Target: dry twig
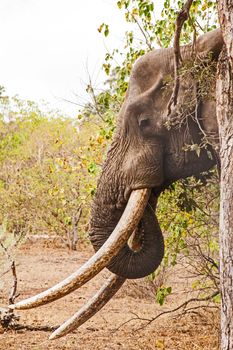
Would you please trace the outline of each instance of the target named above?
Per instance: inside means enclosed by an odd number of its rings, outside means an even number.
[[[143,28],[142,27],[138,20],[137,19],[135,15],[128,10],[127,9],[128,13],[129,14],[130,14],[134,21],[137,25],[139,29],[144,37],[147,45],[150,51],[151,50],[153,49],[153,48],[150,42],[150,37],[147,31]]]
[[[0,245],[4,252],[7,257],[7,258],[10,263],[10,268],[8,272],[11,270],[13,277],[13,282],[11,290],[9,294],[8,301],[9,304],[13,304],[15,300],[19,295],[18,293],[17,295],[17,278],[15,261],[12,258],[10,254],[5,246],[2,241],[0,241]],[[5,329],[6,329],[16,324],[14,323],[19,320],[19,316],[15,315],[13,311],[13,310],[6,308],[0,308],[0,325]]]
[[[13,304],[15,299],[20,295],[18,294],[17,293],[17,280],[16,267],[15,262],[10,255],[7,249],[4,244],[0,241],[0,245],[2,248],[7,257],[7,258],[10,263],[10,269],[7,271],[12,271],[13,280],[13,284],[11,290],[9,294],[8,302],[9,304]]]
[[[19,295],[17,292],[17,278],[15,262],[14,259],[11,264],[11,269],[13,277],[13,283],[10,294],[9,295],[9,304],[13,304],[15,300]]]
[[[174,313],[178,311],[179,310],[183,309],[183,313],[181,314],[185,314],[191,310],[195,308],[193,307],[186,309],[186,308],[190,303],[197,302],[203,302],[208,301],[212,299],[219,294],[219,291],[215,291],[214,293],[206,297],[202,298],[192,298],[179,305],[179,306],[175,308],[170,310],[164,311],[160,313],[154,317],[150,319],[146,318],[143,318],[134,313],[132,313],[135,317],[132,318],[126,321],[119,326],[114,332],[118,331],[121,328],[128,323],[135,320],[140,321],[146,322],[147,323],[142,326],[136,329],[140,330],[146,327],[159,318],[164,315]],[[207,308],[209,306],[205,305],[201,305],[197,307],[199,308],[203,307]]]

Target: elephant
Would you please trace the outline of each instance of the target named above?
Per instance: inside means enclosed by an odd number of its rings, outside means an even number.
[[[158,196],[161,191],[176,180],[199,174],[210,169],[216,162],[216,152],[211,145],[200,150],[200,154],[194,151],[185,149],[187,145],[200,145],[203,136],[198,124],[201,123],[205,133],[217,142],[218,132],[214,96],[210,93],[197,102],[196,81],[186,73],[181,78],[177,104],[170,117],[171,121],[178,118],[179,122],[177,127],[166,127],[167,109],[172,93],[172,84],[165,83],[174,71],[173,49],[159,49],[148,53],[137,61],[132,71],[126,98],[119,115],[117,123],[117,129],[107,156],[98,184],[96,196],[93,203],[90,232],[90,238],[95,250],[99,249],[110,235],[122,214],[130,195],[133,190],[147,188],[151,189],[149,203],[146,208],[137,228],[137,234],[143,242],[140,249],[133,250],[127,243],[108,266],[111,271],[126,278],[140,278],[152,273],[159,265],[162,259],[164,250],[162,234],[154,213]],[[205,57],[212,52],[212,59],[217,59],[222,46],[222,38],[219,28],[198,38],[196,45],[196,51],[198,56]],[[181,54],[184,64],[192,59],[192,46],[188,45],[181,48]]]
[[[214,166],[218,160],[218,127],[215,109],[214,88],[213,80],[207,91],[201,92],[200,77],[189,71],[190,62],[197,66],[204,62],[203,67],[216,62],[223,46],[223,41],[220,29],[216,29],[197,38],[195,45],[185,45],[180,48],[183,70],[181,75],[177,103],[168,112],[174,85],[174,48],[157,49],[147,53],[136,61],[132,70],[124,103],[119,113],[115,134],[105,160],[101,175],[98,181],[96,194],[92,205],[89,234],[91,242],[96,252],[88,262],[63,281],[38,295],[11,305],[12,309],[25,309],[38,306],[57,299],[75,290],[92,278],[106,266],[114,275],[110,281],[88,305],[73,317],[56,336],[61,336],[78,326],[91,316],[105,304],[127,279],[141,278],[153,272],[161,263],[164,253],[164,241],[156,215],[156,205],[160,193],[175,181],[192,176],[196,176]],[[203,136],[208,140],[204,147],[198,147],[198,153],[194,146],[202,144]]]

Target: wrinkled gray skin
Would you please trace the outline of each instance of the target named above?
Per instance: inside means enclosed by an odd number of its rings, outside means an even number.
[[[126,98],[119,115],[115,135],[108,153],[98,185],[97,192],[93,203],[90,227],[90,237],[95,250],[99,249],[114,229],[125,207],[131,191],[135,189],[152,188],[151,196],[143,216],[134,234],[139,243],[133,246],[128,243],[112,261],[108,267],[110,271],[127,278],[139,278],[147,275],[155,270],[159,265],[163,257],[164,249],[162,234],[155,214],[156,202],[161,191],[174,181],[209,170],[215,163],[215,158],[210,159],[206,150],[202,149],[199,157],[195,151],[184,151],[184,145],[200,144],[202,136],[200,129],[195,120],[197,116],[206,134],[218,137],[214,100],[210,95],[198,103],[191,103],[196,97],[195,88],[197,83],[188,76],[181,80],[177,106],[172,112],[172,119],[176,114],[190,115],[181,126],[168,129],[165,125],[167,118],[167,108],[173,88],[172,84],[165,84],[174,74],[174,62],[173,49],[160,49],[148,53],[137,61],[132,71]],[[222,37],[219,29],[198,37],[196,44],[196,51],[198,55],[205,56],[212,51],[212,59],[217,59],[222,47]],[[184,63],[192,59],[192,45],[181,46],[181,54]]]

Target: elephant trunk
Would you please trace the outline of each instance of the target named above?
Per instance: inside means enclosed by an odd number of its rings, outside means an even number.
[[[132,279],[144,277],[155,271],[160,264],[164,253],[164,245],[163,238],[155,213],[156,200],[155,196],[151,194],[143,215],[137,227],[132,234],[133,239],[129,239],[120,251],[110,262],[107,267],[110,271],[125,278]],[[100,248],[108,238],[116,225],[122,214],[122,210],[102,206],[100,209],[95,203],[92,211],[92,215],[90,231],[90,239],[95,250],[99,250]]]

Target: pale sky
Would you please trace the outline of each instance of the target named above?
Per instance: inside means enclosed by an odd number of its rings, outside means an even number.
[[[78,108],[61,100],[65,99],[76,101],[74,93],[85,98],[85,84],[88,80],[87,68],[94,82],[101,85],[104,79],[104,75],[101,71],[101,66],[107,49],[121,46],[124,33],[127,29],[123,13],[117,9],[115,0],[0,0],[0,30],[1,36],[0,65],[0,85],[4,86],[8,95],[18,94],[22,99],[31,99],[36,101],[43,99],[50,102],[52,108],[58,108],[70,115],[76,115]],[[102,35],[98,33],[97,29],[102,22],[109,24],[111,33],[110,37],[105,39]]]

